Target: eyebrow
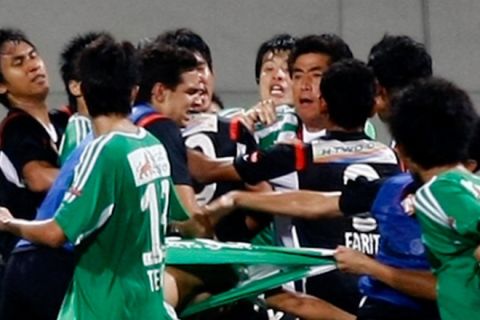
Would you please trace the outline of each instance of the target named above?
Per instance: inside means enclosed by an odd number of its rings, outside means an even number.
[[[10,54],[2,52],[0,52],[0,55],[3,56],[7,57],[11,57],[12,60],[14,60],[26,57],[30,55],[31,53],[36,52],[36,49],[34,48],[30,48],[30,49],[23,52],[22,53]]]
[[[311,69],[304,70],[297,67],[295,68],[294,66],[293,71],[294,72],[312,72],[317,71],[324,72],[323,68],[319,66],[317,66],[310,68]]]

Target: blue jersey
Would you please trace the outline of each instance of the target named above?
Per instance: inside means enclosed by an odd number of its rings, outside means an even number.
[[[93,134],[89,133],[81,143],[69,156],[61,168],[58,175],[42,203],[36,213],[35,220],[44,220],[52,218],[59,207],[64,197],[65,192],[67,191],[73,178],[75,165],[76,167],[85,148],[93,139]],[[22,239],[17,244],[15,251],[17,251],[36,246],[29,241]],[[64,248],[73,251],[73,245],[69,243],[65,243]]]
[[[406,197],[415,191],[415,184],[410,174],[404,174],[397,175],[387,180],[380,190],[373,205],[371,212],[378,223],[380,234],[380,244],[376,259],[382,263],[397,268],[403,269],[430,270],[425,248],[422,243],[420,226],[412,211],[408,212],[408,205]],[[420,308],[425,301],[406,295],[369,276],[365,276],[360,279],[360,291],[367,296],[385,301],[397,305],[406,306],[412,308]]]

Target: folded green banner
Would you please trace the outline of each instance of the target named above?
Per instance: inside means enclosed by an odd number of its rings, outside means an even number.
[[[187,307],[180,315],[183,317],[209,309],[233,302],[241,299],[255,297],[268,290],[289,282],[330,271],[336,268],[333,258],[333,250],[306,248],[290,248],[267,246],[258,246],[245,243],[235,243],[231,242],[225,243],[207,239],[182,240],[178,238],[166,238],[167,254],[166,261],[168,265],[197,265],[213,264],[258,265],[247,272],[245,281],[240,281],[234,288],[212,296],[205,300]]]

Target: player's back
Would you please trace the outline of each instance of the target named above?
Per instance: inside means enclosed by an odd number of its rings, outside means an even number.
[[[64,228],[66,235],[77,244],[78,260],[73,283],[67,295],[60,318],[67,318],[72,309],[79,319],[108,318],[155,319],[169,318],[163,305],[162,281],[164,264],[163,238],[169,202],[170,180],[170,166],[164,147],[152,136],[143,129],[139,129],[139,133],[133,134],[114,132],[96,139],[85,151],[76,172],[72,186],[64,200],[64,206],[70,211],[81,212],[87,216],[81,218],[78,225],[73,224]],[[60,210],[60,225],[66,225],[65,221],[71,221],[67,213]]]
[[[393,150],[379,142],[372,141],[363,133],[328,132],[326,136],[312,142],[311,148],[307,149],[306,159],[309,159],[305,170],[299,172],[299,188],[303,189],[327,192],[342,192],[348,180],[354,180],[360,177],[369,180],[374,180],[395,174],[399,172],[398,162]],[[376,222],[368,214],[363,217],[342,217],[334,219],[326,219],[311,221],[297,218],[294,222],[301,231],[300,241],[303,246],[321,247],[335,249],[337,245],[342,244],[372,255],[376,253],[378,242],[378,233],[376,229]]]
[[[328,132],[326,136],[313,142],[306,155],[307,162],[306,169],[298,173],[300,189],[328,192],[341,192],[349,180],[354,180],[360,177],[369,180],[373,180],[398,173],[399,169],[396,156],[392,150],[383,144],[371,140],[363,133]],[[308,219],[294,219],[293,223],[296,227],[301,247],[313,247],[335,249],[339,244],[355,249],[372,256],[377,253],[380,237],[376,221],[369,212],[355,216],[344,216],[336,218],[314,220]],[[307,280],[307,292],[330,302],[350,312],[355,313],[360,297],[357,286],[358,276],[333,271]]]

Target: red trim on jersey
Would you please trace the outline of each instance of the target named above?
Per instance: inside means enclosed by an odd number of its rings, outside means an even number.
[[[2,147],[3,143],[2,139],[3,135],[3,131],[8,122],[12,122],[10,121],[19,116],[29,115],[23,112],[14,112],[10,114],[0,123],[0,148]]]
[[[230,127],[230,131],[229,129],[230,135],[230,139],[233,141],[238,141],[240,137],[240,119],[238,118],[232,118],[231,120]]]
[[[59,109],[57,109],[61,112],[67,113],[68,117],[72,116],[74,112],[73,111],[69,105],[65,105],[63,106]]]
[[[137,125],[141,127],[145,127],[154,122],[157,120],[164,119],[168,118],[167,117],[163,115],[154,113],[154,114],[147,115],[137,122]]]
[[[295,146],[294,144],[295,150],[295,167],[297,171],[299,171],[305,169],[306,165],[306,156],[303,143],[299,141],[300,142],[295,142]]]

